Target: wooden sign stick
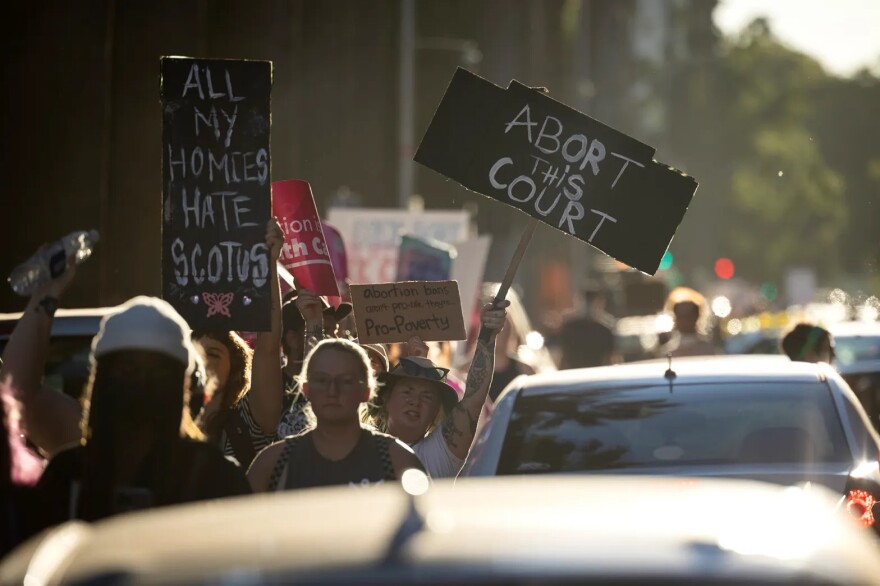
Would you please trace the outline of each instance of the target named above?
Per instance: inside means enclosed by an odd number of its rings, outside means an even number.
[[[505,299],[519,266],[532,237],[540,221],[537,218],[531,217],[508,267],[497,293],[493,301],[493,305],[495,306]],[[489,330],[481,327],[479,336],[479,340],[485,342],[489,341],[491,334]]]

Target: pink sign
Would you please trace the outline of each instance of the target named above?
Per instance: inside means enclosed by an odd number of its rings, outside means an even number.
[[[272,182],[272,207],[274,216],[278,219],[286,240],[282,248],[279,261],[292,275],[298,288],[304,288],[321,295],[339,297],[337,284],[322,227],[309,183],[302,180],[287,180]]]
[[[334,273],[336,277],[338,289],[344,298],[348,288],[348,263],[344,240],[342,236],[336,228],[324,222],[323,229],[326,239],[329,253],[333,266]],[[331,304],[338,305],[331,300]]]

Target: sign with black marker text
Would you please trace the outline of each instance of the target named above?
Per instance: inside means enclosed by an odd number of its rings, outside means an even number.
[[[387,343],[404,342],[416,335],[425,341],[463,340],[466,336],[457,281],[409,281],[403,282],[359,285],[349,285],[359,342],[364,343]]]
[[[457,70],[413,159],[466,187],[516,208],[537,219],[594,246],[609,255],[645,273],[654,274],[696,190],[696,180],[653,160],[654,149],[553,99],[546,94],[513,81],[505,90],[463,69]]]
[[[270,138],[270,95],[272,84],[272,63],[267,61],[217,60],[165,57],[161,59],[161,98],[163,110],[163,254],[163,297],[196,329],[264,331],[270,329],[269,251],[265,243],[266,224],[271,215]]]

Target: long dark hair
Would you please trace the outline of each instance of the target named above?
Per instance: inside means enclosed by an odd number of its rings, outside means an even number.
[[[244,340],[237,333],[230,331],[205,331],[193,333],[193,341],[203,337],[208,337],[223,344],[227,348],[230,359],[230,370],[228,379],[224,387],[216,389],[214,393],[219,393],[219,408],[214,415],[204,422],[203,427],[206,436],[212,440],[219,438],[228,419],[231,410],[245,395],[249,391],[251,378],[252,360],[252,352]]]
[[[149,429],[151,444],[145,459],[141,462],[137,476],[148,478],[155,505],[173,502],[175,489],[180,480],[174,462],[179,450],[175,449],[182,435],[199,439],[201,435],[184,407],[188,404],[189,382],[186,365],[161,353],[123,350],[102,355],[94,361],[83,397],[82,442],[85,449],[78,517],[89,520],[105,517],[116,512],[114,489],[118,482],[119,458],[116,447],[134,441],[133,433]],[[135,354],[151,354],[155,360],[154,367],[127,381],[124,369]]]

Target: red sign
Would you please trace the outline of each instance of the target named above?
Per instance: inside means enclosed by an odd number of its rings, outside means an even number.
[[[273,213],[280,223],[285,239],[279,261],[293,276],[297,287],[310,290],[320,295],[339,297],[337,284],[322,227],[309,183],[301,180],[286,180],[272,182],[272,205]]]

